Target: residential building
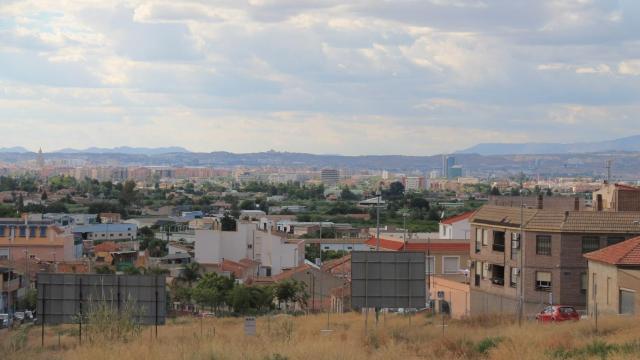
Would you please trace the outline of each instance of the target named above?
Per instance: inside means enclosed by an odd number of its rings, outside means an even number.
[[[0,219],[0,260],[12,260],[16,261],[26,257],[49,261],[54,261],[73,260],[81,256],[82,252],[82,243],[78,240],[74,241],[74,237],[71,233],[56,225],[51,221],[47,220],[37,221],[33,221],[10,218]]]
[[[137,225],[130,223],[120,223],[118,224],[103,223],[99,224],[96,224],[73,227],[73,233],[82,240],[101,241],[109,240],[113,241],[134,240],[137,236]]]
[[[288,239],[286,234],[272,230],[270,227],[263,228],[252,222],[238,221],[235,231],[222,231],[219,221],[211,230],[195,230],[195,260],[200,263],[207,264],[219,264],[225,259],[237,262],[246,259],[260,262],[260,275],[265,276],[277,275],[286,269],[290,269],[300,265],[304,260],[304,242],[297,239]]]
[[[458,215],[447,218],[443,220],[439,223],[439,235],[440,239],[462,239],[467,240],[470,236],[470,225],[469,220],[476,211],[469,211]]]
[[[469,251],[470,247],[469,242],[463,241],[455,242],[455,241],[411,242],[404,243],[402,240],[393,240],[380,238],[380,251],[413,251],[425,253],[427,282],[430,282],[433,277],[438,277],[464,283],[468,282],[469,276],[468,263],[469,265]],[[377,238],[371,237],[366,243],[370,250],[376,250],[377,246]]]
[[[597,309],[598,314],[609,315],[635,315],[640,306],[640,266],[640,236],[584,255],[588,262],[588,273],[584,275],[586,284],[588,314],[593,315]]]
[[[339,171],[336,169],[324,169],[322,170],[321,171],[321,180],[324,185],[329,186],[334,186],[338,184],[340,178],[339,175]]]
[[[26,285],[22,275],[18,274],[14,269],[6,267],[0,267],[0,313],[11,313],[18,300],[20,290],[24,288]]]
[[[613,212],[567,211],[505,207],[487,205],[478,210],[470,219],[471,227],[471,306],[472,315],[487,313],[516,313],[520,299],[520,289],[524,291],[525,312],[529,315],[540,310],[544,303],[558,303],[574,306],[580,309],[586,307],[586,284],[584,280],[587,272],[587,262],[581,255],[628,239],[640,233],[640,212]]]
[[[631,186],[620,184],[614,184],[606,183],[598,190],[593,192],[593,210],[598,211],[640,211],[640,187]]]
[[[426,187],[426,182],[424,177],[418,176],[411,176],[409,177],[404,177],[403,180],[403,184],[405,187],[405,191],[414,191],[418,192],[424,190]]]

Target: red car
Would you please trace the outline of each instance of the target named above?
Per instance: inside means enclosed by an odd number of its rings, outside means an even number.
[[[551,305],[553,306],[548,306],[538,314],[536,316],[536,321],[544,323],[549,322],[576,321],[580,320],[580,316],[578,312],[573,307],[569,306],[555,305]]]

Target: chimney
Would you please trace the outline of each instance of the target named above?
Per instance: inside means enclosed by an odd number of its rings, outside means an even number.
[[[603,198],[602,194],[598,194],[597,197],[597,202],[596,207],[597,205],[597,211],[601,212],[602,210],[603,212]]]
[[[539,194],[538,196],[537,205],[537,209],[542,210],[544,207],[544,199],[542,194]]]
[[[577,195],[574,200],[574,211],[580,211],[580,199]]]

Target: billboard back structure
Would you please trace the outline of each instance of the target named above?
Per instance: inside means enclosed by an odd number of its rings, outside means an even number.
[[[81,313],[83,317],[96,306],[107,305],[118,311],[126,306],[135,308],[134,315],[138,323],[145,325],[164,325],[166,316],[166,292],[164,275],[123,275],[101,274],[61,274],[37,273],[37,282],[38,299],[37,306],[37,317],[40,324],[56,325],[61,324],[76,324],[80,322]]]
[[[352,308],[424,308],[426,303],[426,275],[425,254],[420,252],[360,251],[356,251],[351,253],[352,285]]]

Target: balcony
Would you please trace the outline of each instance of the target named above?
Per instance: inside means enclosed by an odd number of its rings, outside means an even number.
[[[491,280],[492,284],[502,286],[504,286],[504,278],[494,277],[495,278],[491,278]]]
[[[498,252],[504,252],[505,248],[505,247],[504,243],[500,244],[501,243],[494,243],[492,246],[492,250]]]
[[[20,279],[14,279],[7,281],[3,282],[2,289],[3,292],[12,292],[17,291],[20,287],[21,283]]]

